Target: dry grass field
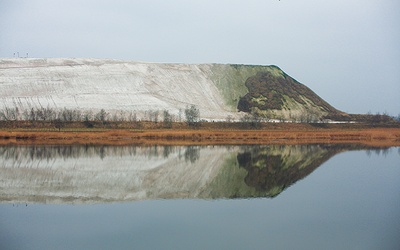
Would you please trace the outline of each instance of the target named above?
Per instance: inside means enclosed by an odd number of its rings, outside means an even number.
[[[34,144],[47,145],[93,144],[116,145],[148,145],[152,144],[163,145],[222,145],[245,144],[300,144],[323,143],[335,144],[344,143],[354,143],[375,146],[400,146],[400,127],[396,126],[387,127],[381,126],[382,127],[354,125],[341,125],[341,124],[317,126],[308,124],[264,124],[258,129],[240,129],[219,124],[210,123],[194,129],[181,125],[174,125],[173,128],[157,128],[145,126],[140,129],[124,128],[77,128],[73,126],[69,128],[64,128],[59,131],[55,129],[41,129],[40,127],[19,129],[15,128],[0,129],[0,145],[30,145]]]

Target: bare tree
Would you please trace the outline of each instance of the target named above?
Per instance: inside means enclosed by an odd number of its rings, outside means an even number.
[[[36,113],[34,109],[35,108],[31,108],[31,110],[29,116],[29,120],[33,122],[34,121],[36,120]]]
[[[93,116],[93,111],[91,110],[87,110],[89,111],[85,111],[83,115],[83,120],[86,121],[93,121],[94,117]]]
[[[125,111],[121,110],[119,112],[119,120],[120,122],[124,122],[125,121],[125,117],[126,117]]]
[[[104,125],[107,119],[108,113],[103,109],[102,109],[95,115],[95,119],[102,122]]]
[[[200,112],[198,108],[194,105],[191,105],[190,108],[188,106],[185,110],[185,113],[186,121],[189,126],[196,127],[200,121]]]
[[[17,118],[19,113],[18,107],[14,108],[5,107],[4,110],[0,110],[0,120],[10,121],[14,121],[18,119]]]
[[[178,122],[182,122],[182,113],[183,113],[181,108],[180,110],[179,108],[178,118]]]
[[[131,112],[129,116],[129,121],[136,123],[137,121],[137,116],[136,112],[131,113],[133,112]]]
[[[148,110],[149,120],[150,121],[157,123],[158,121],[159,114],[159,110],[150,110],[149,112]]]
[[[172,116],[169,112],[168,110],[164,110],[163,115],[163,126],[166,128],[171,128],[172,126]]]

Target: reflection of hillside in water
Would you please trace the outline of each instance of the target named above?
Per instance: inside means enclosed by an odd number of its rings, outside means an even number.
[[[200,198],[207,199],[261,197],[274,197],[286,188],[309,174],[324,162],[337,153],[345,150],[368,149],[359,146],[317,145],[275,146],[231,146],[227,147],[215,146],[191,146],[187,147],[161,146],[142,147],[138,146],[75,146],[0,146],[0,200],[4,202],[34,202],[57,203],[104,202],[170,198]]]
[[[295,146],[279,146],[253,147],[246,149],[243,153],[239,153],[237,157],[240,166],[247,170],[247,174],[245,178],[245,183],[249,186],[253,187],[258,191],[268,196],[273,197],[277,195],[289,186],[308,175],[331,157],[342,150],[343,147],[315,145],[299,145]]]
[[[389,148],[374,148],[358,145],[342,145],[334,144],[332,145],[295,145],[289,146],[285,145],[263,146],[254,146],[243,149],[245,150],[237,155],[239,166],[247,170],[247,174],[244,180],[247,185],[255,188],[258,192],[260,196],[264,196],[273,197],[279,194],[288,187],[312,173],[317,168],[333,156],[340,152],[354,150],[367,150],[368,155],[373,151],[378,154],[382,153],[386,154]]]

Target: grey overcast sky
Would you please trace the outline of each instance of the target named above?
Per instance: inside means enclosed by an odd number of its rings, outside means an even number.
[[[294,78],[303,83],[335,107],[348,113],[386,112],[393,116],[400,113],[400,0],[242,0],[204,0],[200,1],[178,0],[131,0],[123,1],[87,0],[0,0],[0,58],[13,57],[13,52],[19,52],[20,56],[39,57],[76,57],[106,58],[153,62],[188,63],[224,63],[276,65]]]

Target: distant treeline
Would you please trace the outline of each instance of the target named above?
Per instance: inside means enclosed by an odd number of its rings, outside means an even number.
[[[22,110],[17,107],[12,108],[6,107],[0,110],[0,121],[28,121],[33,123],[36,122],[52,122],[61,127],[63,123],[80,122],[84,122],[89,127],[92,122],[99,122],[105,124],[108,122],[131,122],[148,121],[156,123],[161,122],[163,123],[165,127],[171,127],[173,122],[182,122],[183,120],[191,126],[195,126],[200,120],[200,110],[194,105],[190,105],[184,110],[179,110],[178,115],[173,115],[167,110],[159,111],[161,110],[150,110],[146,111],[139,117],[135,111],[124,111],[124,110],[109,112],[104,109],[102,109],[96,113],[91,110],[69,109],[65,108],[61,109],[56,109],[48,107],[46,108],[32,108],[28,110]]]
[[[91,110],[69,109],[65,108],[61,109],[56,109],[48,107],[46,108],[33,108],[26,110],[27,109],[22,110],[17,107],[12,108],[6,107],[0,110],[0,120],[7,121],[50,121],[59,120],[67,122],[92,121],[131,121],[131,122],[139,120],[136,111],[126,111],[122,110],[111,113],[102,108],[98,113]],[[147,120],[157,122],[160,115],[159,109],[155,111],[151,110],[145,112],[143,120]],[[169,112],[164,110],[164,116],[169,117]]]
[[[167,110],[148,110],[139,114],[135,111],[126,111],[122,110],[109,112],[104,109],[98,111],[62,108],[64,109],[45,108],[41,107],[21,110],[17,107],[5,107],[0,110],[0,127],[40,127],[44,128],[49,127],[60,129],[64,127],[82,127],[91,128],[96,127],[107,128],[124,127],[135,128],[146,127],[144,128],[171,128],[177,124],[185,123],[188,127],[198,127],[206,121],[200,119],[200,110],[194,105],[186,107],[184,110],[179,110],[178,114],[173,114]],[[274,121],[275,122],[289,122],[319,124],[323,125],[325,123],[311,115],[305,114],[303,118],[288,121],[283,119],[269,119],[254,112],[244,114],[239,120],[234,120],[232,116],[227,116],[223,122],[225,127],[231,127],[249,129],[259,129],[263,127],[262,123]],[[400,115],[397,117],[391,117],[386,114],[381,114],[354,115],[347,115],[343,121],[348,122],[354,121],[369,124],[389,124],[400,120]],[[337,117],[327,117],[326,120],[342,120]],[[149,127],[148,123],[153,123],[153,125]]]

